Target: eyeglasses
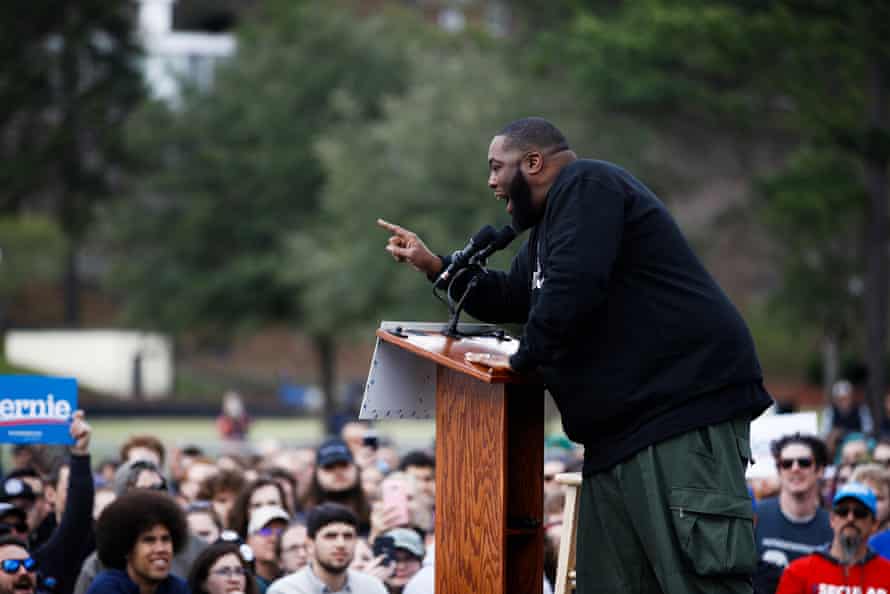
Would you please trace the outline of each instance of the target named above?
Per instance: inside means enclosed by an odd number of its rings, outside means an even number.
[[[13,574],[17,573],[20,567],[24,567],[25,571],[31,572],[35,571],[37,563],[33,558],[29,557],[23,560],[17,559],[9,559],[3,560],[0,566],[5,573],[9,574]]]
[[[271,536],[278,536],[284,529],[280,527],[267,527],[269,526],[258,529],[255,534],[266,537]]]
[[[242,567],[223,567],[218,569],[216,569],[209,572],[213,575],[218,576],[226,578],[237,577],[243,577],[247,575],[246,570]]]
[[[855,505],[839,505],[833,509],[833,513],[840,518],[847,518],[850,512],[852,512],[855,519],[864,519],[870,516],[870,511],[861,506]]]
[[[193,512],[206,511],[212,508],[212,504],[210,501],[202,500],[196,500],[188,504],[185,511],[188,513]]]
[[[873,461],[874,463],[882,465],[886,467],[890,467],[890,458],[885,458],[887,459],[874,459]]]
[[[796,462],[799,468],[803,469],[807,469],[813,466],[814,462],[813,458],[807,457],[801,458],[793,458],[781,459],[779,462],[779,466],[784,470],[788,470],[792,468],[795,462]]]

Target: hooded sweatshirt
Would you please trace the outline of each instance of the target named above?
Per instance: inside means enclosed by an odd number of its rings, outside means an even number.
[[[604,161],[578,160],[563,168],[548,192],[543,215],[513,261],[509,272],[489,271],[482,275],[466,299],[466,310],[476,318],[495,323],[525,322],[524,334],[510,364],[515,371],[539,373],[559,408],[567,437],[585,445],[584,476],[610,468],[645,447],[698,428],[744,416],[755,417],[773,402],[762,386],[762,374],[751,335],[740,314],[694,254],[671,215],[652,192],[623,169]],[[452,294],[461,295],[467,283],[461,274],[463,285],[452,287]]]
[[[870,551],[863,560],[851,566],[846,566],[826,553],[818,552],[793,561],[785,570],[780,581],[776,594],[890,594],[890,562]]]

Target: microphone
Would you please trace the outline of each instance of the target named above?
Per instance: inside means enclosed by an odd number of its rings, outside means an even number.
[[[466,246],[461,250],[457,251],[452,254],[452,260],[449,266],[440,274],[435,283],[437,285],[443,281],[447,281],[454,272],[466,266],[471,258],[478,252],[487,246],[498,237],[498,233],[494,227],[489,224],[483,227],[472,236]]]
[[[495,252],[502,250],[514,240],[517,234],[511,225],[506,225],[498,232],[495,238],[491,243],[481,250],[470,259],[469,265],[483,265],[487,259]]]

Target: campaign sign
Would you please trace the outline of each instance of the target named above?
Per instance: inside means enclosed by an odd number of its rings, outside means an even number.
[[[72,416],[77,407],[77,384],[76,379],[44,377],[40,376],[0,375],[0,443],[74,444],[69,431]]]

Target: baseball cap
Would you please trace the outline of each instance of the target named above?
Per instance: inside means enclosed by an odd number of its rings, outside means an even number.
[[[326,441],[319,446],[316,455],[316,464],[319,466],[326,466],[341,462],[353,463],[353,456],[345,441],[335,438]]]
[[[11,514],[15,514],[22,522],[25,522],[27,518],[26,512],[22,509],[10,503],[2,502],[0,505],[0,518],[7,515]]]
[[[425,555],[425,549],[424,544],[419,534],[414,530],[406,528],[395,528],[384,534],[392,538],[394,548],[406,550],[422,560]]]
[[[873,516],[877,517],[877,502],[876,497],[872,490],[862,483],[848,482],[838,490],[833,499],[833,505],[837,505],[841,500],[850,498],[855,499],[867,507],[871,512]]]
[[[2,484],[2,491],[0,491],[0,501],[8,501],[14,498],[22,498],[32,500],[36,500],[36,495],[28,483],[17,477],[7,478]]]
[[[248,534],[253,534],[263,528],[271,521],[279,519],[289,523],[290,517],[284,509],[278,506],[262,506],[252,511],[250,521],[248,525]]]

